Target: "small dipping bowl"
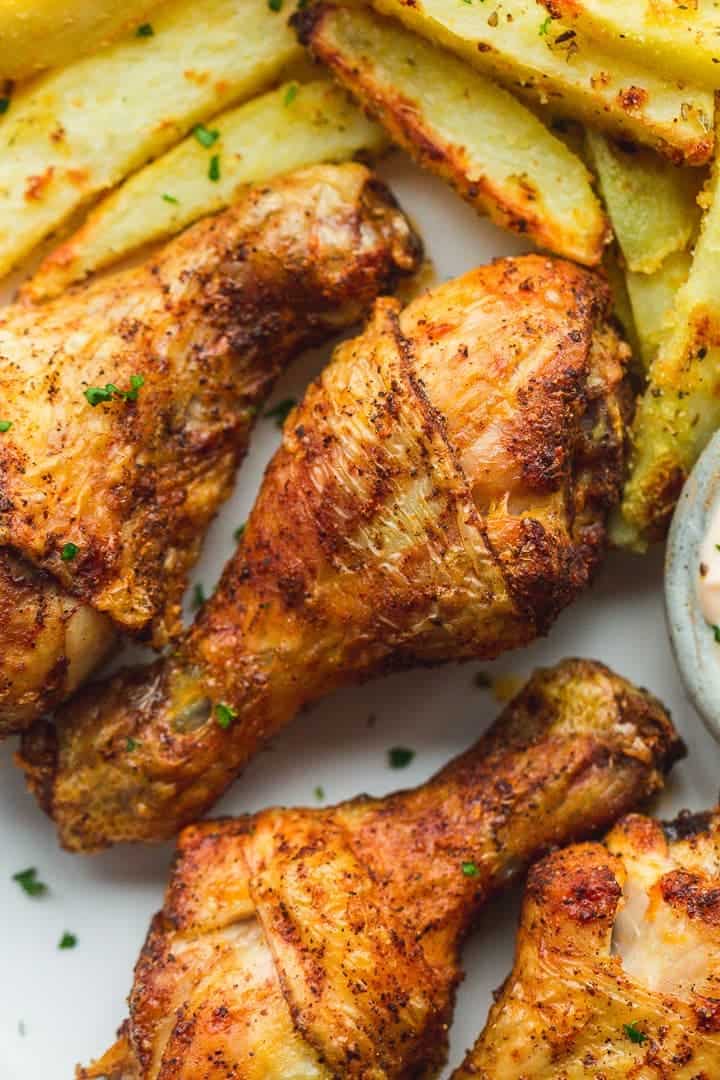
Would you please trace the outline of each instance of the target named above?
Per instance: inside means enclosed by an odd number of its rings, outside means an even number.
[[[720,432],[708,445],[687,480],[674,515],[668,540],[665,568],[665,594],[667,621],[672,645],[682,679],[688,694],[712,735],[720,742],[720,646],[711,627],[704,617],[699,594],[701,551],[706,535],[720,506]]]

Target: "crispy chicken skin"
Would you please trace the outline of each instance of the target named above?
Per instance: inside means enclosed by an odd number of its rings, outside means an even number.
[[[720,1080],[720,808],[711,813],[681,814],[676,821],[664,824],[636,814],[628,816],[611,831],[604,844],[582,844],[551,855],[530,873],[519,933],[515,965],[490,1013],[486,1028],[454,1080],[582,1080],[589,1076],[612,1080]]]
[[[3,414],[13,425],[0,438],[0,551],[0,609],[3,614],[3,654],[0,660],[0,735],[18,729],[72,691],[113,639],[112,627],[148,638],[159,648],[178,632],[182,592],[211,518],[229,493],[256,415],[279,373],[299,350],[356,321],[401,272],[411,272],[419,262],[420,245],[386,189],[361,165],[308,169],[245,192],[229,211],[194,226],[143,265],[80,288],[39,310],[18,305],[0,314],[0,392]],[[133,402],[119,396],[92,406],[83,391],[110,383],[126,392],[138,374],[145,379]],[[68,542],[78,549],[73,558],[62,558]]]
[[[606,513],[616,500],[624,459],[626,391],[623,366],[627,351],[607,321],[609,296],[602,279],[568,263],[530,256],[480,268],[413,301],[403,312],[395,300],[381,300],[363,336],[339,346],[332,362],[286,422],[283,445],[271,463],[241,542],[214,595],[173,657],[151,667],[126,671],[81,693],[58,715],[56,727],[38,726],[24,742],[24,757],[31,785],[60,828],[61,842],[70,849],[91,850],[115,841],[165,839],[209,808],[261,744],[308,702],[343,684],[411,665],[493,656],[534,639],[586,584],[604,549]]]
[[[435,1076],[445,1059],[455,988],[461,976],[458,948],[487,898],[518,875],[543,850],[601,828],[663,785],[663,774],[684,750],[662,705],[598,663],[573,659],[535,675],[481,741],[420,788],[377,799],[362,797],[329,809],[272,809],[247,818],[204,823],[184,830],[162,913],[155,917],[136,969],[128,1020],[114,1049],[79,1077],[131,1080],[416,1080]]]

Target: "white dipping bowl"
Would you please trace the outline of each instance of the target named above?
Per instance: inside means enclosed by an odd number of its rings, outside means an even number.
[[[702,613],[698,591],[702,544],[707,530],[720,503],[720,431],[708,445],[686,482],[674,515],[668,540],[665,568],[665,594],[667,621],[672,645],[682,679],[688,694],[712,735],[720,742],[720,647]]]

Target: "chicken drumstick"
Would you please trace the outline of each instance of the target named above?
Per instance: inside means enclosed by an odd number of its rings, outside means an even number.
[[[129,670],[80,694],[58,715],[56,727],[40,726],[25,739],[24,756],[31,784],[59,826],[64,846],[88,851],[118,840],[152,840],[170,836],[211,806],[264,740],[288,722],[302,705],[343,684],[410,665],[491,656],[531,641],[586,584],[604,549],[606,514],[617,498],[624,457],[627,350],[608,321],[609,293],[602,279],[570,264],[529,255],[476,270],[415,300],[402,313],[396,301],[381,300],[364,335],[337,348],[333,361],[286,422],[283,445],[270,465],[241,544],[214,595],[175,654],[148,669]]]
[[[311,168],[245,192],[231,209],[190,229],[143,265],[80,288],[39,309],[16,306],[0,313],[0,613],[4,642],[0,658],[0,736],[22,728],[71,693],[101,659],[118,630],[149,638],[160,647],[179,631],[180,604],[187,577],[212,516],[229,493],[255,417],[279,373],[298,351],[356,321],[399,273],[412,271],[418,264],[419,243],[386,189],[361,165]]]
[[[163,911],[154,920],[135,973],[129,1018],[114,1049],[81,1076],[126,1080],[231,1080],[418,1080],[435,1076],[445,1058],[462,940],[488,897],[517,877],[540,851],[606,825],[663,784],[663,773],[683,749],[661,704],[600,665],[587,661],[568,661],[535,675],[486,736],[423,786],[380,799],[363,797],[327,810],[268,810],[252,817],[200,824],[184,831]]]
[[[618,1080],[634,1077],[682,1080],[720,1080],[720,807],[711,813],[681,814],[674,822],[664,823],[632,814],[612,829],[604,844],[584,844],[553,854],[531,871],[520,927],[514,969],[491,1011],[485,1030],[453,1080],[578,1080],[589,1076]]]

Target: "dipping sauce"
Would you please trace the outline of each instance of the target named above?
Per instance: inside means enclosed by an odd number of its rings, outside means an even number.
[[[701,608],[704,618],[712,628],[720,628],[720,506],[714,512],[702,543],[700,555],[698,594]]]

